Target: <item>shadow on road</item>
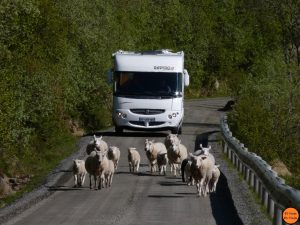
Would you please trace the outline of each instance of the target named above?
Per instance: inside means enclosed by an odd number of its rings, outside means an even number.
[[[150,132],[152,131],[146,132],[141,131],[137,132],[128,132],[118,133],[111,131],[103,131],[105,132],[101,132],[89,133],[83,136],[91,136],[95,134],[97,137],[100,136],[106,136],[123,137],[165,137],[169,134],[167,132],[163,133],[164,132]]]
[[[174,195],[148,195],[148,197],[153,198],[182,198],[186,196]]]
[[[222,171],[217,185],[216,193],[213,193],[209,195],[210,199],[212,211],[214,217],[217,224],[218,225],[243,225],[243,223],[239,216],[234,204],[231,193],[228,186],[227,180]]]
[[[199,127],[214,128],[219,128],[220,126],[220,124],[205,123],[189,122],[183,122],[183,126],[186,127]]]
[[[89,187],[78,187],[62,186],[51,186],[53,187],[49,187],[48,190],[51,191],[70,191],[85,190],[89,190]]]
[[[203,147],[207,147],[208,146],[208,142],[209,136],[215,133],[221,132],[219,130],[215,130],[213,131],[205,132],[200,134],[196,136],[194,151],[198,150],[200,145],[201,143]],[[211,140],[210,138],[209,142],[217,141],[219,140]]]

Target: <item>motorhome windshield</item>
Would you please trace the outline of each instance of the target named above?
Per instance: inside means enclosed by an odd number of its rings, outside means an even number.
[[[116,71],[114,77],[115,82],[114,85],[114,94],[117,96],[140,97],[159,97],[166,98],[177,97],[182,96],[182,73],[171,73],[149,72],[120,72]]]

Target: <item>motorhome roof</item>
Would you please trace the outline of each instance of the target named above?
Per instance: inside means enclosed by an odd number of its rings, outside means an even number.
[[[130,51],[126,51],[120,50],[114,53],[113,52],[113,56],[118,55],[116,54],[137,55],[182,55],[184,54],[183,51],[177,52],[175,53],[171,51],[173,50],[165,49],[160,49],[162,50],[158,50],[142,51],[138,52]]]

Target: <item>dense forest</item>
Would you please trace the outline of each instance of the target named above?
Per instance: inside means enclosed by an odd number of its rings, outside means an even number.
[[[89,1],[71,0],[1,0],[0,5],[0,170],[12,177],[21,174],[33,174],[48,169],[60,158],[70,153],[70,143],[75,142],[70,127],[82,128],[87,132],[97,130],[111,125],[111,88],[107,81],[106,73],[112,65],[111,54],[119,49],[128,50],[142,50],[171,49],[175,51],[184,51],[186,56],[186,66],[191,77],[191,85],[187,91],[187,97],[194,98],[221,95],[232,96],[236,101],[234,109],[229,115],[231,128],[236,136],[252,151],[256,152],[270,162],[280,158],[294,174],[293,179],[300,180],[300,75],[299,71],[300,57],[300,2],[296,0],[283,1],[279,0],[256,1],[252,0],[192,0],[188,1],[178,0],[93,0]],[[214,85],[217,80],[221,84],[217,91]]]

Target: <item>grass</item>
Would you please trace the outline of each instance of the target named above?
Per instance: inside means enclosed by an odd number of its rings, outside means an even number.
[[[25,194],[31,192],[35,188],[41,185],[45,182],[45,179],[49,172],[55,168],[59,162],[77,150],[75,146],[77,138],[70,136],[67,138],[57,140],[56,144],[50,148],[46,152],[44,148],[45,153],[40,159],[33,162],[29,158],[27,164],[32,163],[32,167],[27,168],[32,172],[33,176],[29,182],[22,186],[20,190],[10,195],[0,199],[0,209],[10,204],[20,198]]]

